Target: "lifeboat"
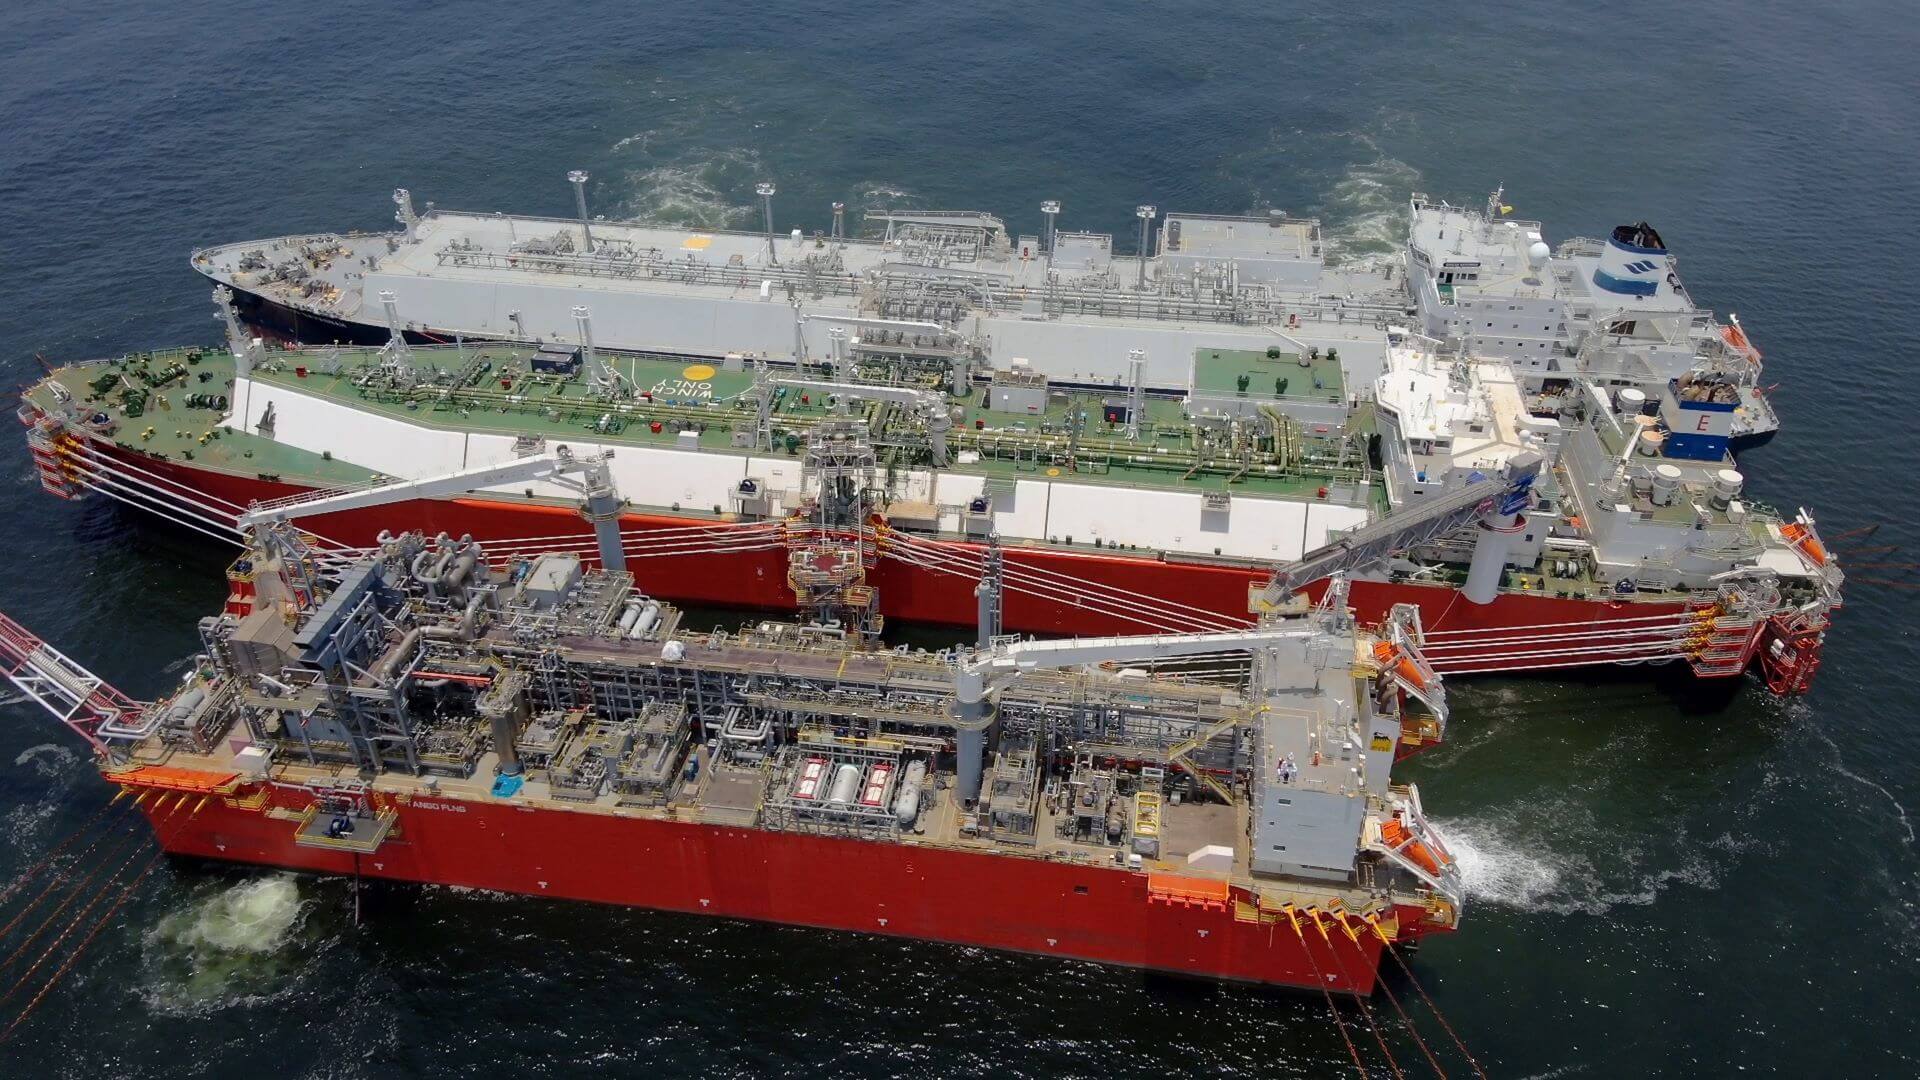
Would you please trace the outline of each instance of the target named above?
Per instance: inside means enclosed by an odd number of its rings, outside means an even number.
[[[1734,351],[1745,357],[1751,362],[1758,363],[1762,357],[1759,350],[1753,346],[1741,327],[1736,323],[1721,326],[1720,333],[1726,345]]]
[[[1402,653],[1389,642],[1381,641],[1374,644],[1374,656],[1381,669],[1394,671],[1403,682],[1424,691],[1429,689],[1429,679],[1411,657]]]
[[[1780,531],[1783,538],[1812,562],[1816,566],[1826,566],[1829,560],[1828,554],[1810,526],[1795,522],[1782,525]]]
[[[1428,845],[1414,838],[1397,817],[1382,822],[1380,832],[1383,843],[1403,855],[1429,873],[1437,877],[1442,873],[1443,861]]]

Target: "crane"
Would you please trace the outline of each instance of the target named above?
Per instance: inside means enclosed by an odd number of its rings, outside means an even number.
[[[620,500],[608,464],[614,453],[610,450],[587,456],[577,455],[565,444],[551,452],[420,479],[397,481],[344,492],[325,492],[254,504],[236,520],[242,530],[271,523],[348,510],[387,505],[412,499],[455,495],[498,485],[539,480],[554,481],[583,495],[582,514],[593,526],[603,568],[614,572],[625,571],[625,557],[619,529]]]

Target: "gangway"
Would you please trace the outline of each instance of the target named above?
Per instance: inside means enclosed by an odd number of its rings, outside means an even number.
[[[99,755],[108,752],[104,739],[139,730],[141,717],[148,712],[148,705],[131,699],[33,634],[4,613],[0,613],[0,665],[9,681],[87,741]]]

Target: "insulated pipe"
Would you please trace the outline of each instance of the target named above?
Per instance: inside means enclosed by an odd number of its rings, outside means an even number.
[[[477,637],[476,626],[479,611],[488,595],[484,592],[475,592],[469,598],[459,624],[460,638],[464,641],[472,641]]]
[[[625,556],[620,534],[619,521],[620,503],[610,487],[594,487],[586,496],[585,515],[593,525],[602,567],[609,572],[624,572],[626,568]]]
[[[1531,501],[1531,480],[1538,472],[1541,462],[1540,456],[1529,451],[1517,455],[1508,463],[1507,477],[1515,482],[1515,486],[1497,496],[1497,503],[1482,516],[1466,579],[1460,591],[1469,602],[1480,605],[1491,603],[1497,597],[1514,537],[1524,529],[1526,522],[1524,513]]]
[[[381,682],[389,682],[393,679],[396,669],[413,655],[417,649],[423,636],[422,630],[417,628],[407,632],[389,656],[380,662],[374,673]]]

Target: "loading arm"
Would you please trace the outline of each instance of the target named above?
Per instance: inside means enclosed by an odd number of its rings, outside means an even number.
[[[947,464],[946,435],[951,422],[948,415],[946,398],[941,392],[909,387],[861,384],[794,378],[780,378],[772,381],[774,385],[877,401],[888,401],[903,405],[912,410],[926,426],[934,467],[942,467]]]
[[[317,515],[387,505],[417,499],[455,495],[504,484],[543,480],[555,481],[580,492],[584,499],[583,514],[594,524],[603,567],[613,572],[626,569],[618,528],[619,499],[607,464],[613,453],[609,450],[592,456],[577,456],[564,444],[551,453],[419,479],[402,480],[351,491],[319,493],[254,504],[236,519],[241,529]]]
[[[1490,477],[1474,472],[1464,487],[1348,533],[1294,561],[1276,568],[1260,599],[1269,608],[1282,602],[1298,588],[1335,574],[1359,570],[1493,516],[1518,513],[1530,505],[1533,485],[1544,461],[1538,454],[1527,450],[1512,458],[1502,475]]]

